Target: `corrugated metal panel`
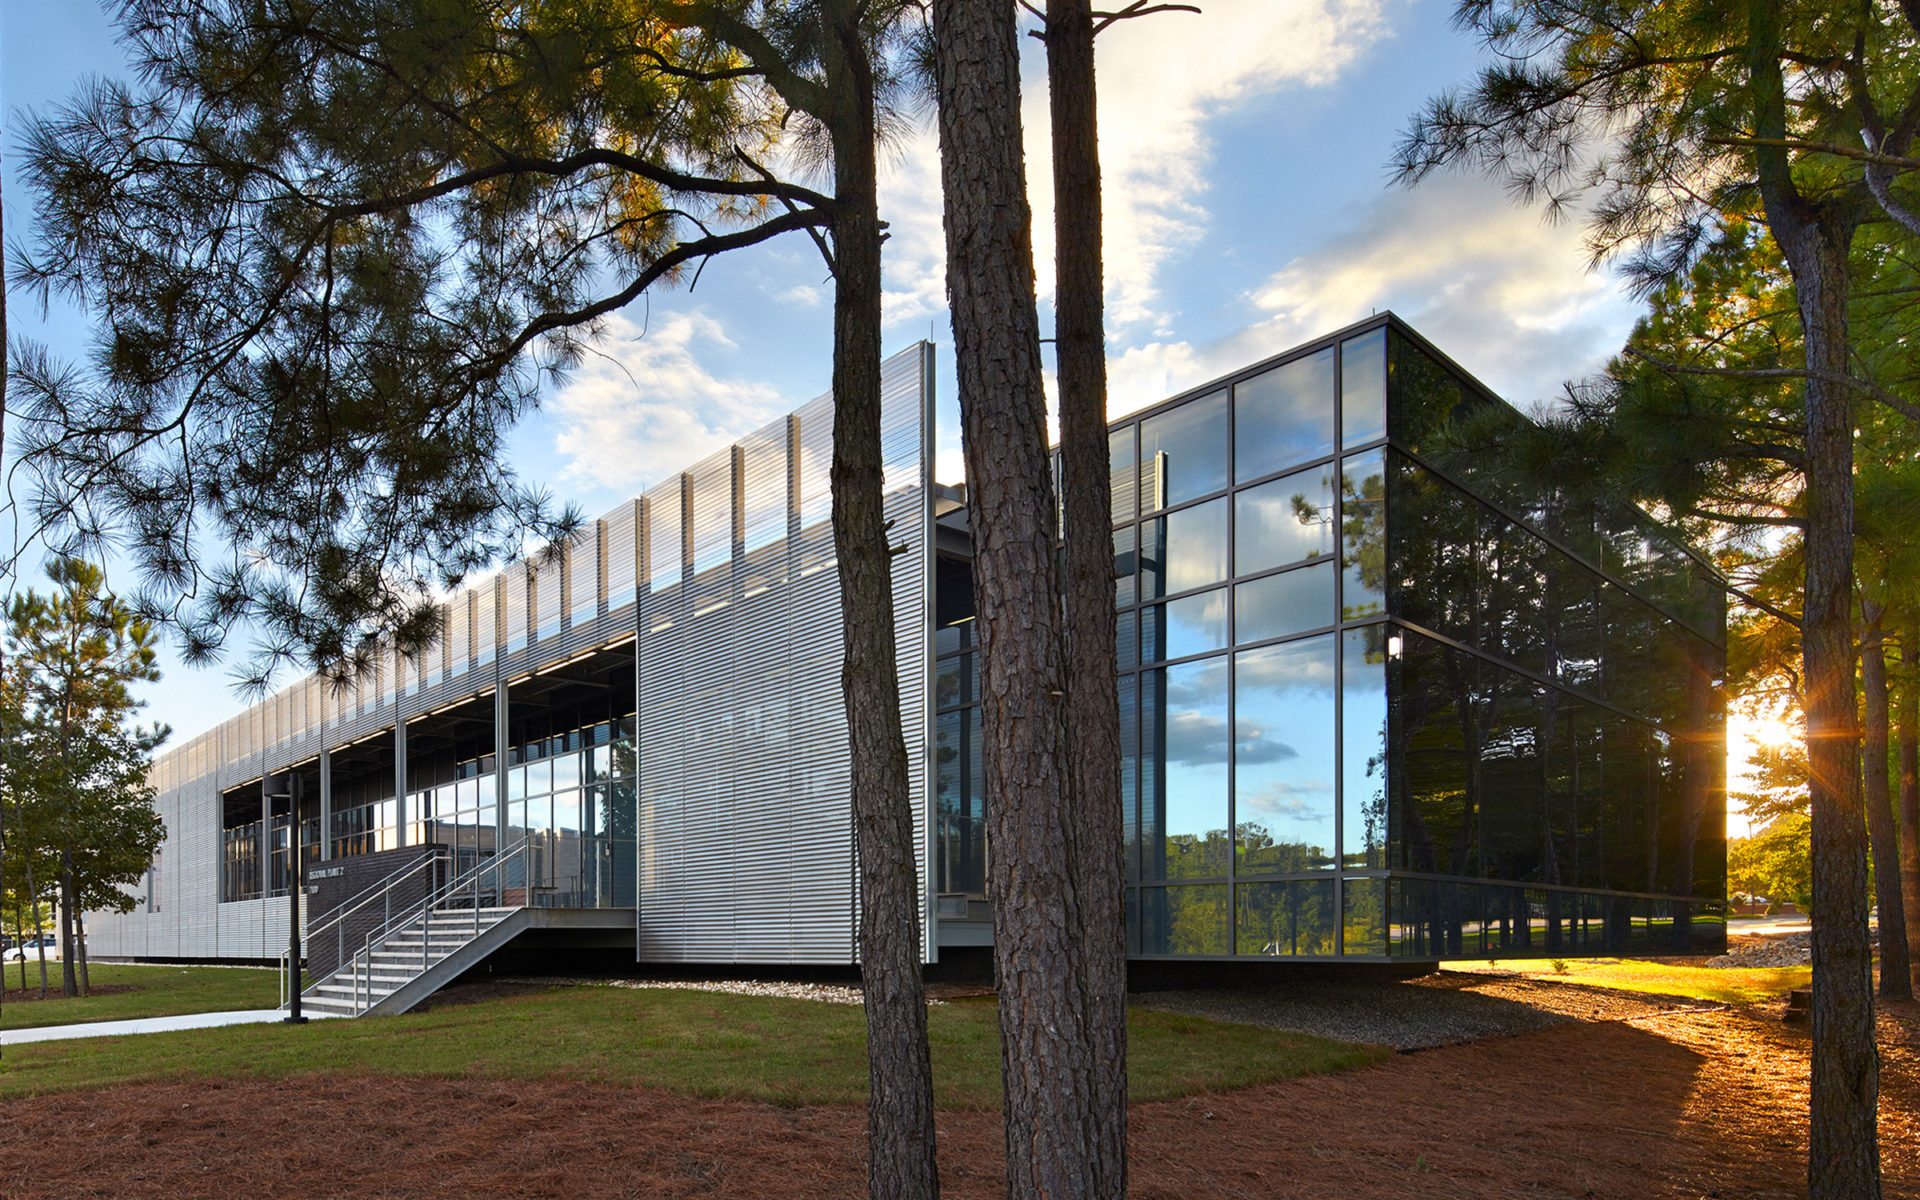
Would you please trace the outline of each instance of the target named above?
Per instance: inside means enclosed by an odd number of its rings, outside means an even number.
[[[535,568],[531,622],[544,628],[564,604],[570,623],[564,636],[515,657],[533,665],[640,631],[641,957],[676,961],[851,962],[856,949],[853,844],[840,670],[841,620],[830,516],[831,402],[823,397],[608,515],[544,573]],[[329,745],[342,744],[493,684],[500,624],[515,624],[512,598],[501,611],[502,578],[494,576],[450,598],[441,637],[418,663],[382,651],[373,670],[342,688],[311,676],[169,753],[154,766],[168,835],[159,911],[93,917],[102,953],[271,958],[284,938],[285,900],[219,904],[221,791]],[[926,874],[929,598],[931,593],[929,351],[921,346],[886,363],[883,433],[888,511],[898,549],[893,564],[903,711]],[[629,609],[640,581],[649,585],[640,609]],[[525,586],[524,570],[504,576]]]
[[[474,602],[472,632],[475,666],[484,666],[494,661],[499,644],[498,598],[501,578],[497,575],[475,586],[473,590]]]
[[[566,546],[555,547],[553,554],[539,556],[529,565],[534,575],[532,624],[536,639],[544,641],[555,637],[560,631],[564,614],[563,585],[566,577],[565,562]]]
[[[525,647],[529,639],[530,613],[531,563],[521,562],[510,566],[501,573],[500,592],[504,634],[502,646],[503,653],[511,653]]]
[[[604,518],[606,537],[604,578],[607,611],[616,611],[634,602],[639,581],[643,578],[638,566],[644,539],[638,518],[640,501],[622,503]]]
[[[569,621],[572,626],[589,624],[600,613],[605,592],[605,580],[601,569],[604,558],[602,551],[605,535],[605,522],[597,521],[588,526],[567,548],[567,566]]]
[[[640,656],[641,905],[638,934],[642,960],[845,964],[855,957],[854,853],[844,704],[841,692],[842,624],[830,518],[831,400],[823,397],[687,473],[690,520],[684,529],[671,487],[647,495],[651,591],[642,601]],[[893,563],[904,711],[923,857],[926,845],[927,613],[931,558],[926,357],[918,347],[886,363],[885,444],[889,514],[901,552]],[[682,583],[681,554],[695,568]]]

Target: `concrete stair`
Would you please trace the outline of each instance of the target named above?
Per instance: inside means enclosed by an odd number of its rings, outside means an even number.
[[[355,955],[336,972],[308,988],[301,996],[302,1011],[315,1016],[351,1017],[406,1011],[472,967],[516,935],[527,922],[524,908],[497,906],[474,909],[441,909],[396,927],[369,950]]]

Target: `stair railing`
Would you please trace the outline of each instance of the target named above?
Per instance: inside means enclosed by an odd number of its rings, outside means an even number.
[[[364,889],[353,899],[318,924],[306,923],[302,941],[303,946],[310,947],[329,930],[333,931],[336,941],[335,971],[326,978],[314,980],[302,993],[303,997],[344,968],[347,962],[345,937],[346,919],[377,903],[382,906],[384,921],[391,921],[395,889],[425,873],[432,873],[437,878],[437,868],[444,858],[441,854],[429,854],[409,865],[398,869]],[[282,1008],[289,1004],[290,966],[287,954],[283,952],[280,961]]]
[[[497,901],[504,895],[500,872],[512,862],[530,863],[529,842],[523,837],[506,849],[484,859],[426,895],[415,912],[412,905],[398,917],[390,915],[383,925],[367,934],[351,960],[353,1013],[356,1017],[372,1006],[372,955],[396,935],[418,925],[421,941],[421,974],[431,965],[432,917],[447,911],[460,911],[449,902],[465,899],[473,911],[470,941],[482,932],[480,917],[482,893],[481,878],[491,875],[490,896]]]

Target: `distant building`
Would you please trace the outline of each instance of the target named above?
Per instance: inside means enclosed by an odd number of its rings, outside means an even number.
[[[1724,595],[1708,565],[1631,504],[1581,505],[1509,468],[1499,436],[1525,421],[1393,317],[1383,315],[1116,422],[1111,433],[1130,945],[1138,958],[1374,961],[1635,951],[1712,952],[1724,946]],[[163,757],[154,770],[169,837],[145,906],[88,918],[99,957],[274,959],[287,944],[288,800],[296,796],[310,876],[369,887],[351,919],[313,912],[314,948],[318,1006],[405,1008],[457,967],[518,939],[628,938],[639,962],[829,964],[855,960],[854,852],[839,675],[841,618],[830,521],[831,402],[823,397],[618,508],[550,559],[514,566],[450,599],[440,642],[417,661],[387,656],[349,691],[309,678]],[[887,362],[884,429],[902,710],[923,849],[927,957],[991,941],[969,547],[962,491],[933,483],[931,347],[922,343]]]

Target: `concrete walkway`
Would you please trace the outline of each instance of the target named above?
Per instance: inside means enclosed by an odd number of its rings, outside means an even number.
[[[0,1031],[0,1046],[79,1038],[103,1037],[281,1021],[286,1016],[282,1009],[198,1013],[139,1019],[73,1024]],[[313,1013],[313,1019],[322,1019],[323,1014]]]

